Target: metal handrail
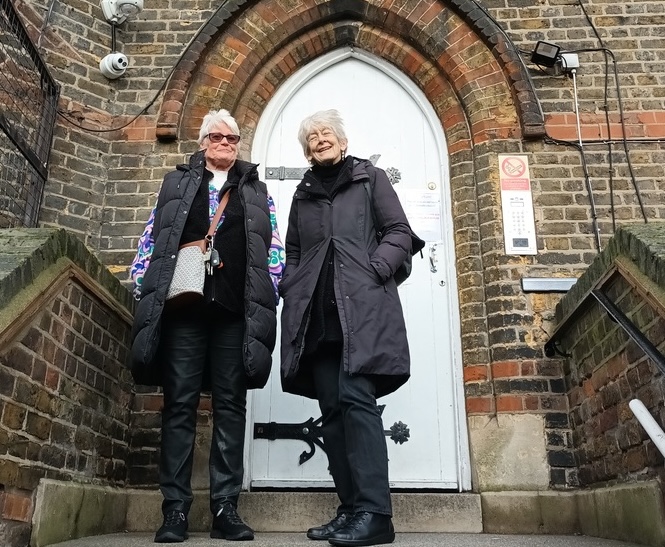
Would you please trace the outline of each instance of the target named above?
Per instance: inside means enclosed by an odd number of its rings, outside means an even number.
[[[665,434],[644,404],[638,399],[634,399],[629,402],[629,406],[633,413],[636,417],[654,443],[658,450],[665,456]]]
[[[656,347],[632,322],[604,293],[597,289],[591,291],[591,293],[612,318],[630,337],[658,367],[661,372],[665,373],[665,357]]]
[[[583,302],[587,300],[589,296],[593,296],[606,311],[612,320],[617,323],[657,366],[661,372],[665,374],[665,357],[657,348],[632,322],[603,292],[595,288],[589,292]],[[556,337],[552,336],[544,346],[544,352],[546,356],[551,358],[558,354],[570,358],[570,354],[561,352],[556,346]]]

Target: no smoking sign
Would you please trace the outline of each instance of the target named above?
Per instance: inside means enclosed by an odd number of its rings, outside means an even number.
[[[526,165],[525,161],[521,158],[517,156],[509,156],[505,157],[501,163],[501,169],[504,176],[514,178],[521,177],[525,174],[526,170]]]

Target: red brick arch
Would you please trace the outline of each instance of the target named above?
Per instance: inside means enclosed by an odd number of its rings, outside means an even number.
[[[438,2],[412,2],[410,11],[388,2],[375,4],[362,0],[332,0],[318,5],[312,0],[299,2],[261,0],[230,9],[228,4],[211,18],[178,65],[168,85],[157,121],[157,136],[161,139],[194,139],[203,116],[210,108],[225,107],[232,111],[246,132],[253,132],[263,109],[276,89],[298,69],[322,55],[340,47],[350,46],[362,49],[392,63],[410,77],[425,93],[439,116],[451,147],[468,147],[470,139],[477,143],[488,139],[544,135],[544,124],[530,83],[516,51],[493,21],[472,2],[455,2],[450,7]]]
[[[456,97],[454,88],[438,67],[430,62],[409,45],[395,39],[381,30],[356,23],[338,22],[312,30],[300,37],[297,44],[284,48],[263,66],[262,70],[249,82],[238,97],[234,107],[237,116],[248,136],[248,143],[252,140],[252,132],[275,87],[275,82],[289,77],[295,68],[288,67],[299,67],[321,55],[345,45],[344,41],[336,42],[334,36],[354,34],[356,46],[399,67],[405,74],[418,84],[430,101],[447,134],[449,154],[459,147],[471,148],[471,134],[476,129],[476,138],[481,138],[481,128],[470,128],[469,121]],[[192,125],[188,130],[188,134],[194,132],[201,119],[196,115]],[[506,133],[515,128],[514,117],[510,127],[504,127]],[[195,114],[204,115],[202,111]]]

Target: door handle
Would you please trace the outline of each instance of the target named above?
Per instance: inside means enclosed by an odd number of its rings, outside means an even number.
[[[432,244],[430,247],[429,251],[429,255],[430,269],[431,273],[435,273],[437,272],[436,261],[437,263],[436,250],[436,244]]]

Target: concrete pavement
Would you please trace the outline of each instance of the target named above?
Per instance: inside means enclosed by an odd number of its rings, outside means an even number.
[[[395,541],[392,545],[403,547],[563,547],[645,547],[638,544],[584,536],[507,535],[486,534],[423,533],[398,533]],[[77,539],[56,544],[50,547],[154,547],[158,544],[153,543],[154,534],[138,533],[125,533]],[[304,534],[282,533],[258,533],[254,541],[240,543],[250,547],[329,547],[328,542],[314,542],[307,539]],[[210,538],[206,533],[193,533],[189,540],[180,545],[184,547],[221,547],[235,545],[239,543]]]

